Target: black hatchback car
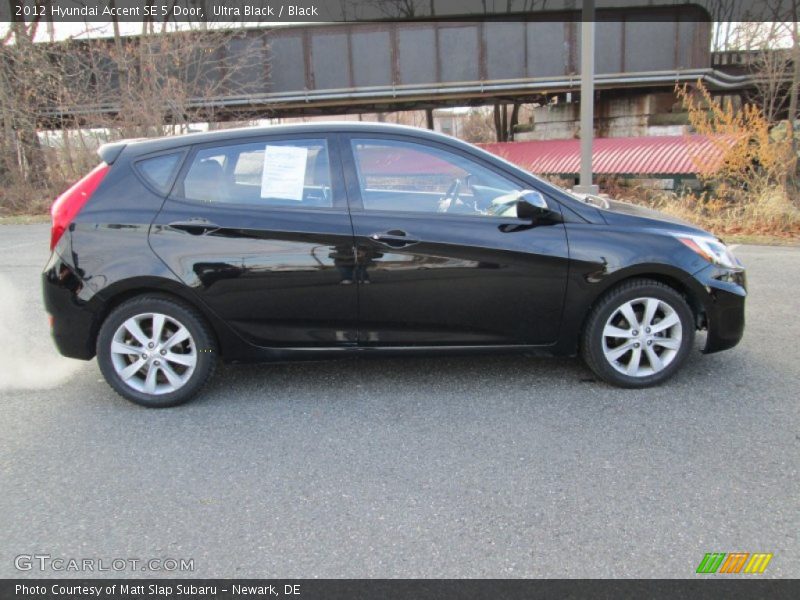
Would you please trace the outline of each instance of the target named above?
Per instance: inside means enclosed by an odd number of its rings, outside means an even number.
[[[706,330],[705,353],[731,348],[742,338],[744,321],[745,277],[743,267],[720,241],[702,230],[628,204],[578,198],[474,146],[425,130],[388,125],[341,123],[252,128],[110,144],[99,150],[103,162],[53,203],[52,255],[43,275],[44,297],[56,344],[63,355],[88,360],[96,356],[107,382],[127,399],[149,407],[173,406],[191,398],[211,376],[219,356],[228,361],[306,359],[330,355],[529,351],[541,348],[560,355],[580,354],[601,379],[624,388],[657,385],[675,373],[691,351],[696,330]]]

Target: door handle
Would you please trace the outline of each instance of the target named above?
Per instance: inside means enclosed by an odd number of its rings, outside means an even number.
[[[375,233],[369,236],[371,240],[383,245],[393,248],[400,248],[412,245],[418,243],[420,240],[409,236],[405,231],[399,230],[389,230],[391,231]]]
[[[187,220],[169,222],[169,227],[180,230],[186,231],[191,234],[196,235],[202,235],[221,229],[218,225],[204,218],[191,218]]]

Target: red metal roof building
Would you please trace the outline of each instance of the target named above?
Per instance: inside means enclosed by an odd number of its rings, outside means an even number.
[[[725,142],[702,135],[683,135],[617,138],[594,138],[592,168],[594,175],[609,175],[650,177],[659,176],[670,177],[690,176],[698,173],[698,164],[712,171],[721,163]],[[480,144],[485,149],[535,174],[550,175],[577,175],[580,170],[580,139],[575,139],[558,140],[530,141]]]

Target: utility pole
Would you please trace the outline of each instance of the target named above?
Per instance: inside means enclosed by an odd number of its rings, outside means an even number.
[[[594,81],[594,55],[595,11],[594,0],[583,0],[581,20],[581,85],[580,118],[581,161],[579,185],[574,188],[579,193],[595,194],[599,193],[599,187],[592,184],[592,157],[593,123]]]

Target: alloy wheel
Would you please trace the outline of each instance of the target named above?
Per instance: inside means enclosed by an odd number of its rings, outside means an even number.
[[[183,387],[190,379],[197,364],[197,348],[189,329],[174,318],[160,313],[143,313],[128,318],[117,328],[112,339],[110,350],[111,362],[119,378],[128,386],[137,391],[148,394],[158,395],[171,393]]]
[[[615,370],[630,377],[646,377],[663,371],[676,357],[681,347],[683,336],[681,320],[675,309],[663,300],[651,297],[641,297],[626,302],[612,312],[604,327],[602,337],[602,347],[605,358]]]

